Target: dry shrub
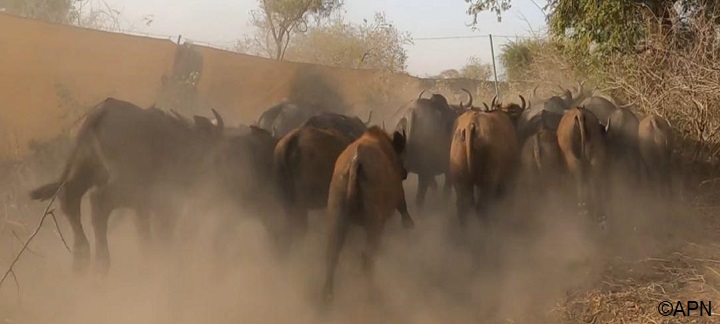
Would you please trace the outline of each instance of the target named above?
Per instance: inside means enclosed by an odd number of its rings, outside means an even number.
[[[516,99],[516,94],[530,94],[534,87],[538,86],[537,93],[541,98],[559,94],[558,85],[567,88],[575,86],[577,80],[585,79],[577,77],[575,66],[559,49],[557,41],[537,38],[507,45],[502,56],[504,60],[509,60],[505,64],[507,69],[513,70],[510,74],[511,79],[508,85],[509,89],[506,94],[511,94]],[[520,58],[511,60],[524,60],[520,62],[510,62],[509,53],[529,51],[530,55],[524,55]],[[517,70],[507,65],[523,67]]]
[[[669,121],[676,133],[678,151],[683,160],[692,163],[695,169],[697,162],[714,166],[720,163],[717,156],[720,151],[720,112],[717,107],[720,99],[720,46],[717,40],[717,27],[713,22],[714,18],[708,18],[703,14],[699,14],[683,22],[676,16],[672,28],[666,28],[661,33],[662,28],[647,29],[656,31],[648,34],[642,51],[628,55],[617,55],[606,66],[607,75],[603,78],[608,87],[616,94],[635,104],[640,111],[646,114],[656,114],[664,117]],[[658,23],[648,19],[647,24]],[[712,171],[707,169],[703,173]]]

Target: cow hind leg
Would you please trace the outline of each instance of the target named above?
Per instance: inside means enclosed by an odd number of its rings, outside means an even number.
[[[325,303],[329,303],[334,297],[334,277],[339,257],[346,239],[349,228],[349,219],[348,215],[341,215],[331,220],[327,249],[326,250],[326,276],[323,291],[323,298]]]
[[[142,246],[146,248],[150,247],[152,244],[152,233],[150,219],[150,211],[141,207],[137,207],[139,208],[135,208],[136,218],[136,229]]]
[[[406,229],[410,229],[414,228],[415,225],[413,220],[408,211],[406,202],[404,197],[403,195],[400,205],[397,210],[401,215],[401,222],[404,228]]]
[[[89,185],[76,181],[72,181],[67,183],[59,195],[59,199],[61,204],[61,208],[65,214],[72,228],[74,236],[73,261],[73,271],[80,274],[85,272],[89,264],[89,242],[84,232],[81,220],[81,200]]]
[[[430,185],[435,180],[431,177],[426,175],[422,175],[418,174],[418,187],[416,195],[416,203],[418,207],[422,207],[424,205],[426,194]]]
[[[170,247],[174,236],[177,219],[179,216],[176,208],[160,207],[155,209],[155,227],[154,231],[157,235],[159,245],[157,246],[163,249],[166,249]]]
[[[452,181],[449,175],[449,173],[445,173],[445,178],[443,192],[443,199],[447,201],[450,197],[452,189],[453,186]]]
[[[367,226],[367,244],[365,252],[363,252],[362,259],[363,269],[366,275],[372,276],[374,268],[375,261],[383,232],[384,224],[383,220],[378,219],[370,222]]]
[[[109,217],[115,206],[110,187],[104,186],[92,193],[91,198],[92,220],[93,230],[94,228],[97,270],[102,274],[107,274],[110,265],[108,244],[107,240],[108,224]]]
[[[465,226],[467,222],[467,214],[472,208],[474,204],[474,189],[472,185],[468,186],[460,185],[455,184],[456,196],[456,203],[457,215],[460,226]]]

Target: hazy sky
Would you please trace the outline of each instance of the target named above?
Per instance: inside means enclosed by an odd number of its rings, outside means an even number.
[[[354,22],[361,22],[363,18],[372,19],[375,11],[385,11],[387,18],[401,30],[410,32],[413,38],[465,36],[494,34],[495,51],[497,56],[501,46],[509,41],[506,36],[526,36],[531,34],[531,27],[534,32],[540,32],[545,28],[544,14],[529,0],[512,0],[513,8],[503,14],[503,20],[499,24],[493,13],[485,12],[479,18],[478,31],[473,31],[468,25],[472,18],[466,14],[467,4],[461,0],[345,0],[345,17]],[[200,43],[207,43],[217,46],[229,46],[253,30],[248,22],[249,12],[257,7],[257,0],[108,0],[109,4],[122,12],[124,20],[134,25],[134,31],[161,35],[180,35]],[[408,72],[418,76],[432,75],[449,68],[459,68],[472,56],[478,56],[485,62],[492,62],[488,37],[436,40],[416,40],[413,45],[408,45]],[[153,15],[153,22],[147,27],[141,22],[144,15]],[[546,0],[534,0],[538,5],[543,6]]]

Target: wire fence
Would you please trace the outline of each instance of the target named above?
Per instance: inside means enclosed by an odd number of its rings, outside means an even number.
[[[453,78],[460,77],[461,68],[473,57],[480,59],[481,64],[490,65],[491,73],[489,80],[497,83],[505,80],[505,70],[501,60],[502,50],[509,44],[523,40],[536,39],[542,36],[526,35],[478,34],[458,35],[417,37],[412,38],[412,43],[405,46],[408,51],[410,67],[411,73],[421,77],[430,77]],[[123,31],[124,34],[170,40],[179,44],[183,42],[189,42],[193,44],[229,51],[236,51],[238,40],[216,41],[209,41],[185,37],[181,35],[169,35],[157,34],[134,31]],[[431,73],[418,73],[419,70],[435,71]]]

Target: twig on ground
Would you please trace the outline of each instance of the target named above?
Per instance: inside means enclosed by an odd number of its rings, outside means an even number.
[[[21,239],[17,233],[13,230],[11,232],[16,239],[21,243],[23,243],[22,239]],[[34,251],[28,247],[27,249],[28,251],[29,252],[38,256],[43,257],[41,254]]]
[[[51,209],[52,205],[56,199],[58,194],[65,184],[64,180],[56,191],[47,205],[42,216],[38,225],[30,236],[25,243],[20,251],[10,265],[7,271],[3,275],[0,279],[0,288],[2,288],[2,285],[8,276],[13,273],[13,268],[17,262],[18,262],[24,251],[28,249],[28,245],[39,232],[44,222],[48,215],[52,213]]]
[[[72,251],[64,237],[60,228],[53,210],[52,211],[51,209],[50,214],[52,217],[57,233],[59,236],[68,252],[72,252]]]

